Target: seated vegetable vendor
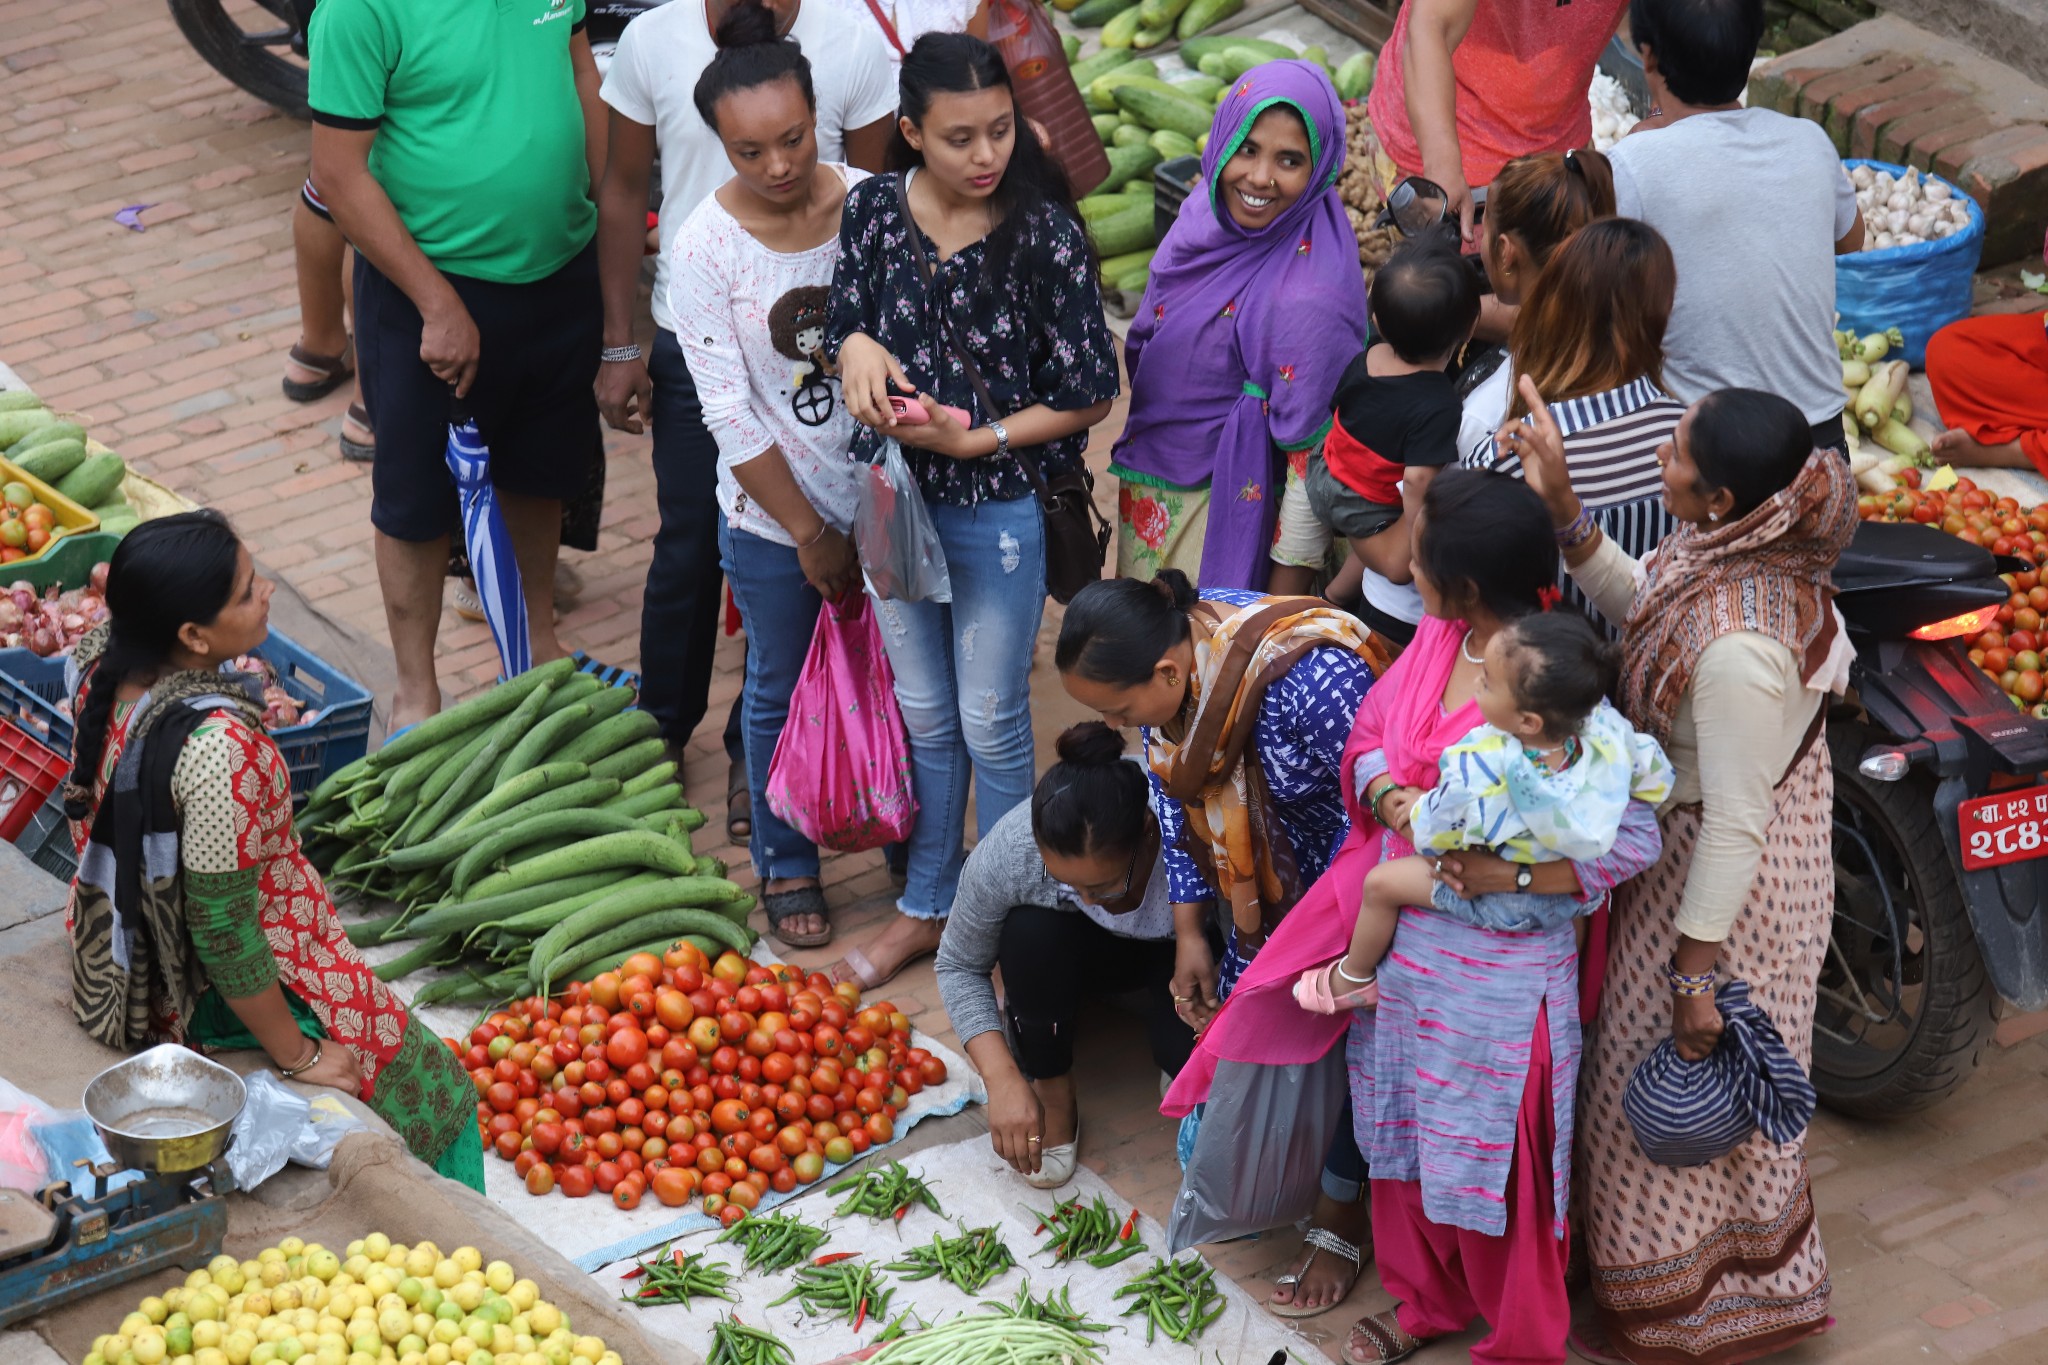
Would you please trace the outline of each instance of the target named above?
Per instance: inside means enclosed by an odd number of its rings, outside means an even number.
[[[1142,995],[1142,1024],[1156,1064],[1168,1075],[1179,1072],[1195,1040],[1171,999],[1178,944],[1158,822],[1148,806],[1146,770],[1122,757],[1122,737],[1099,721],[1068,728],[1058,740],[1059,759],[1038,781],[1031,802],[1006,814],[968,856],[938,953],[936,971],[945,1010],[989,1092],[989,1122],[994,1150],[1037,1188],[1057,1188],[1074,1178],[1080,1124],[1072,1076],[1074,1023],[1083,999],[1132,993]],[[1204,962],[1213,961],[1217,946],[1195,925],[1188,930]],[[1007,1003],[998,1003],[990,975],[1000,964]]]
[[[266,639],[272,583],[256,575],[250,554],[218,512],[197,511],[144,522],[126,536],[112,558],[105,593],[111,618],[77,645],[74,766],[63,794],[81,855],[69,913],[75,1017],[97,1041],[126,1051],[170,1040],[208,1049],[261,1047],[284,1076],[353,1092],[393,1126],[411,1151],[447,1176],[482,1190],[483,1168],[473,1086],[453,1055],[376,976],[348,942],[318,872],[302,853],[293,825],[290,777],[282,755],[263,728],[261,705],[247,676],[222,672],[223,663],[256,648]]]
[[[1943,327],[1927,342],[1926,373],[1944,430],[1932,445],[1937,458],[1957,465],[2048,470],[2048,330],[2040,313],[1969,317]]]

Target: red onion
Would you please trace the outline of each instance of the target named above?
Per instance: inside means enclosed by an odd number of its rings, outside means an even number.
[[[94,565],[89,572],[89,585],[94,594],[104,594],[111,565],[107,562],[101,562]]]

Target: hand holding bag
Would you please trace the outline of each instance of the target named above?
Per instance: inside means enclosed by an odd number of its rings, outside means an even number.
[[[821,848],[855,853],[908,839],[917,812],[906,733],[895,698],[893,676],[874,616],[864,595],[850,592],[840,603],[825,602],[770,766],[765,800],[776,815]]]
[[[1030,482],[1044,514],[1047,592],[1056,601],[1065,605],[1086,585],[1101,579],[1112,529],[1094,504],[1094,476],[1085,466],[1047,481],[1034,458],[1020,447],[1010,451]],[[977,395],[985,421],[998,418],[1001,412],[971,355],[958,336],[944,303],[934,295],[945,339]],[[922,281],[929,296],[934,292],[934,268],[923,247],[909,202],[906,175],[897,175],[896,190],[901,213],[911,229]]]

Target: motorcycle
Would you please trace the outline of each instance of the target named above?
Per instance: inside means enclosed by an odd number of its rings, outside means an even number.
[[[1952,1092],[1973,1070],[1996,1025],[2000,996],[2026,1011],[2048,1006],[2048,785],[2048,721],[2022,712],[1966,654],[1964,639],[1990,627],[2011,591],[1998,574],[2024,567],[1928,526],[1863,522],[1834,572],[1837,600],[1855,649],[1850,692],[1829,711],[1827,734],[1835,780],[1833,839],[1836,909],[1817,995],[1812,1078],[1823,1101],[1845,1113],[1880,1118],[1930,1106]]]
[[[172,16],[189,43],[208,64],[234,84],[293,117],[311,118],[307,95],[307,35],[315,0],[169,0]],[[598,0],[587,8],[585,26],[601,75],[627,22],[663,0]]]

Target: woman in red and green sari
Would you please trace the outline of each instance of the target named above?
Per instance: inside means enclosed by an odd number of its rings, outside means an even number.
[[[81,855],[69,915],[75,1016],[98,1042],[128,1050],[170,1040],[205,1049],[261,1048],[284,1076],[353,1092],[393,1126],[410,1150],[442,1174],[482,1190],[483,1156],[472,1085],[454,1056],[372,971],[347,940],[324,884],[300,847],[293,825],[289,772],[264,729],[254,679],[223,667],[265,640],[272,584],[256,575],[249,553],[218,513],[203,511],[148,521],[127,535],[113,557],[105,592],[111,619],[76,648],[74,767],[64,793]]]

